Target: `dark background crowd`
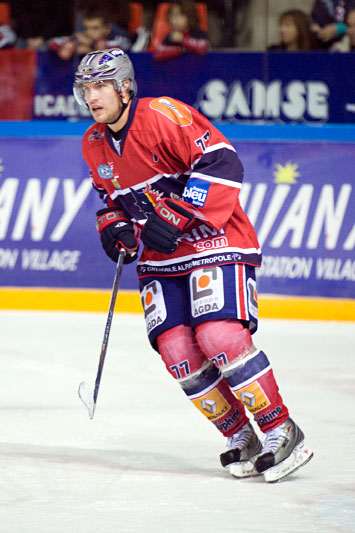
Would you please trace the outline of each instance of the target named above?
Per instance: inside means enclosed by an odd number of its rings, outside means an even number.
[[[12,0],[7,2],[0,2],[0,48],[24,48],[38,50],[51,50],[64,60],[69,59],[74,53],[81,55],[95,49],[116,46],[134,52],[151,51],[157,60],[168,60],[184,53],[204,54],[211,50],[227,49],[253,51],[267,50],[283,52],[320,50],[334,52],[355,52],[355,0],[215,0],[196,2],[185,0],[173,2],[164,2],[115,0],[63,0],[56,2],[49,0]]]

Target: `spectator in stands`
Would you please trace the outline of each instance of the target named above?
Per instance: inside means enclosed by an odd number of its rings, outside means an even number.
[[[346,21],[347,29],[347,33],[341,40],[336,43],[331,47],[331,51],[338,52],[355,52],[355,9],[353,9],[348,12]]]
[[[72,37],[57,37],[49,41],[49,48],[57,52],[60,58],[67,60],[71,58],[74,53],[84,55],[95,50],[116,47],[126,50],[131,47],[131,41],[128,32],[110,21],[107,14],[101,8],[89,7],[83,14],[82,23],[83,27],[83,31],[75,33]]]
[[[272,45],[267,49],[270,51],[282,51],[291,52],[311,50],[314,46],[313,37],[310,27],[310,20],[307,14],[301,10],[296,9],[282,12],[279,19],[280,43]]]
[[[348,12],[347,21],[347,32],[349,40],[349,51],[355,52],[355,9],[352,9],[352,10]]]
[[[198,27],[198,16],[193,2],[183,0],[171,3],[167,15],[167,20],[170,27],[170,31],[163,41],[156,48],[154,52],[155,59],[160,60],[165,60],[174,58],[182,55],[183,53],[188,52],[202,55],[208,53],[210,46],[208,35]]]
[[[329,50],[336,42],[340,41],[347,31],[346,19],[349,12],[355,8],[355,0],[315,0],[311,16],[312,20],[312,24],[311,28],[316,38],[318,48]]]
[[[5,23],[5,21],[0,19],[0,49],[4,49],[13,47],[15,45],[17,37],[16,34],[12,28],[9,24]]]

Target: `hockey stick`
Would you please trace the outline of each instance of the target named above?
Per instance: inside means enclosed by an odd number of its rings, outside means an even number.
[[[93,419],[95,411],[102,373],[107,350],[111,326],[116,300],[118,289],[123,267],[123,262],[125,254],[125,250],[120,248],[113,285],[107,320],[105,328],[99,361],[98,369],[93,393],[90,386],[85,382],[81,382],[79,386],[78,394],[88,411],[90,419]]]

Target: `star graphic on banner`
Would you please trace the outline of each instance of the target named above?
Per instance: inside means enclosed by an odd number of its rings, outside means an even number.
[[[293,164],[288,161],[284,166],[278,163],[275,165],[276,169],[273,174],[275,178],[273,183],[279,183],[296,184],[297,182],[296,177],[297,179],[300,175],[298,171],[298,164],[296,163]]]

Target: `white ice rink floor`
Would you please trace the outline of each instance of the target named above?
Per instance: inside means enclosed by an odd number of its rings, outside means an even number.
[[[302,428],[315,455],[309,464],[282,482],[268,486],[259,478],[235,480],[219,466],[219,453],[224,451],[224,440],[190,403],[167,372],[146,339],[142,315],[115,314],[96,412],[92,422],[77,395],[79,382],[85,380],[93,386],[107,314],[1,311],[0,316],[0,409],[1,413],[0,466],[0,533],[72,533],[138,532],[142,533],[307,532],[355,532],[355,323],[280,321],[262,320],[255,338],[256,344],[268,354],[279,382],[281,392],[292,416]]]

